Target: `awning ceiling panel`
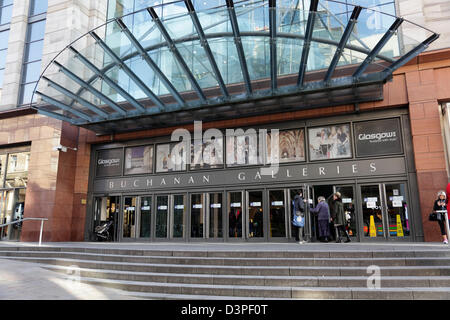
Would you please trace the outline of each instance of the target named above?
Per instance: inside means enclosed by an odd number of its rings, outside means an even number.
[[[214,120],[349,103],[355,103],[382,99],[382,84],[391,78],[393,72],[424,50],[439,36],[429,30],[395,16],[359,6],[343,6],[339,1],[325,0],[311,0],[307,7],[301,7],[298,1],[224,1],[222,6],[199,9],[197,3],[186,0],[150,7],[110,20],[79,38],[58,54],[44,70],[35,92],[40,97],[34,106],[40,113],[91,129],[100,134],[143,129],[186,123],[195,120]]]

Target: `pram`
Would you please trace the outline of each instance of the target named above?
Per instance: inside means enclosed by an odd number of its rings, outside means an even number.
[[[105,241],[112,241],[112,235],[110,232],[110,230],[113,225],[113,221],[111,220],[112,221],[108,221],[96,227],[95,228],[94,232],[97,237],[97,240],[100,241],[104,240]]]

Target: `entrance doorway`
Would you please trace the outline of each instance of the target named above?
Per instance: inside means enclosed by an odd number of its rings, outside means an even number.
[[[96,197],[94,203],[94,218],[93,231],[95,240],[104,241],[118,241],[118,226],[120,207],[120,196],[109,196],[107,197]]]
[[[389,239],[408,239],[410,235],[410,224],[408,212],[408,201],[405,183],[385,183],[381,184],[360,185],[361,198],[362,226],[362,233],[365,239],[371,240],[380,239],[384,240]]]

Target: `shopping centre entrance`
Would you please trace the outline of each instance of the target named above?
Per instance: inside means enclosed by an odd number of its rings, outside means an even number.
[[[317,216],[309,212],[309,208],[317,206],[317,197],[322,196],[330,203],[335,192],[340,192],[344,208],[346,220],[345,228],[353,241],[408,240],[410,236],[410,223],[408,213],[408,191],[406,182],[388,182],[390,183],[336,184],[305,184],[276,187],[249,188],[244,190],[213,190],[202,192],[159,193],[136,195],[117,195],[96,197],[93,231],[94,240],[113,241],[241,241],[293,241],[295,234],[292,223],[294,198],[300,191],[309,206],[305,205],[306,220],[305,235],[312,242],[319,241]],[[98,227],[109,223],[109,229],[102,235],[95,232]],[[331,234],[334,239],[335,231],[332,222],[330,225]]]

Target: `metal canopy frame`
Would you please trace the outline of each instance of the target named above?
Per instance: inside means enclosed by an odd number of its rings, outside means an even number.
[[[71,70],[70,66],[56,60],[61,52],[50,63],[42,74],[39,82],[44,81],[59,94],[52,96],[36,88],[34,92],[42,98],[41,103],[31,106],[43,114],[76,125],[92,128],[98,132],[121,131],[121,120],[125,131],[134,126],[134,130],[140,129],[140,125],[155,127],[159,125],[175,125],[186,119],[206,119],[221,118],[238,117],[257,113],[257,105],[268,99],[282,99],[299,96],[298,100],[306,107],[309,97],[319,97],[320,105],[335,105],[341,102],[340,95],[348,96],[347,103],[380,99],[380,86],[392,77],[393,72],[426,49],[439,35],[426,30],[432,35],[396,59],[382,55],[381,51],[396,32],[404,20],[398,17],[371,50],[354,31],[363,7],[355,6],[349,19],[345,25],[331,12],[326,12],[337,21],[343,32],[339,41],[334,40],[329,27],[320,15],[325,7],[322,2],[335,0],[311,0],[306,21],[304,33],[290,31],[298,14],[295,9],[290,16],[278,9],[276,0],[262,0],[253,8],[236,11],[236,5],[243,9],[247,0],[235,4],[232,0],[226,0],[226,6],[213,8],[223,12],[219,19],[208,25],[203,25],[191,0],[174,0],[184,5],[193,27],[193,32],[178,38],[171,37],[166,26],[171,18],[160,18],[155,9],[165,4],[149,7],[133,13],[146,12],[154,25],[140,37],[135,36],[125,23],[123,17],[108,20],[105,24],[87,33],[66,47],[77,60],[94,74],[87,78],[83,78]],[[242,41],[243,37],[250,39],[254,37],[265,37],[268,44],[270,71],[266,79],[257,79],[257,85],[252,81]],[[209,41],[228,37],[233,40],[242,79],[241,83],[227,83],[211,47]],[[202,88],[177,46],[198,40],[207,58],[199,64],[209,63],[210,69],[205,68],[217,82],[216,87]],[[298,75],[292,74],[280,81],[278,60],[280,39],[303,41],[299,64]],[[181,71],[180,75],[190,83],[191,92],[187,91],[180,92],[155,60],[150,56],[151,51],[168,48]],[[95,30],[110,23],[115,24],[132,45],[120,57],[107,40],[99,36]],[[312,43],[331,47],[334,53],[329,65],[323,70],[306,71]],[[151,70],[169,94],[157,95],[129,64],[130,60],[139,56]],[[268,29],[241,31],[238,17],[261,7],[268,11]],[[74,48],[77,40],[87,36],[94,40],[109,59],[98,68],[98,55],[94,62]],[[106,74],[112,70],[121,70],[144,94],[147,98],[137,98],[125,87]],[[334,77],[345,48],[367,56],[361,64],[347,65],[339,69],[339,77]],[[79,86],[76,92],[44,73],[53,64],[59,72]],[[164,40],[147,46],[140,40],[157,29]],[[103,91],[103,83],[124,99],[120,103]],[[209,30],[222,23],[229,23],[231,30],[224,32],[210,32]],[[322,25],[330,37],[313,36],[314,30]],[[273,109],[261,108],[263,113],[293,109],[274,104]],[[100,101],[89,101],[82,97],[83,92],[88,92]],[[279,28],[286,18],[290,18],[289,30]],[[96,80],[102,80],[101,88],[93,87]],[[190,59],[201,59],[192,52]],[[249,113],[248,105],[256,109]],[[268,6],[263,3],[268,1]]]

